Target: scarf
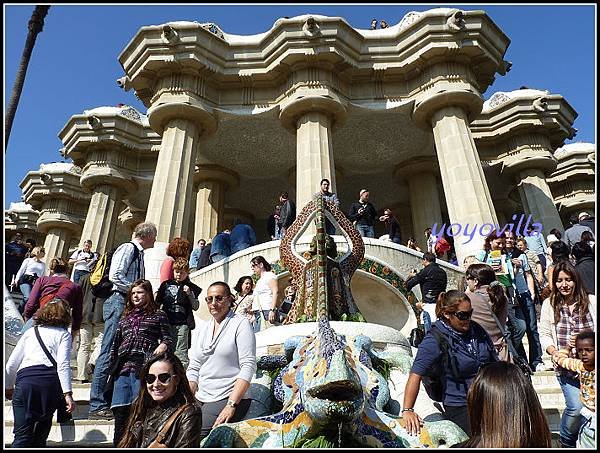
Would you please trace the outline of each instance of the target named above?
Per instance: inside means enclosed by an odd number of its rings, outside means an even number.
[[[215,337],[211,339],[215,321],[213,317],[210,328],[204,329],[203,335],[200,342],[200,350],[197,358],[202,366],[214,352],[230,320],[235,314],[230,310],[220,325],[217,333]]]

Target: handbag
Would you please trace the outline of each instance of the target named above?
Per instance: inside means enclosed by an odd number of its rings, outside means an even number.
[[[191,403],[187,403],[174,412],[167,420],[165,424],[158,433],[155,439],[149,444],[147,448],[171,448],[166,445],[163,442],[165,438],[168,431],[172,425],[181,414]]]
[[[24,274],[22,275],[17,283],[19,285],[24,284],[28,284],[32,286],[33,286],[38,277],[37,274],[33,273],[35,274]]]
[[[419,327],[413,328],[410,333],[409,338],[409,342],[412,347],[418,348],[423,339],[425,335],[424,330],[420,325]]]
[[[510,355],[515,365],[517,365],[524,375],[530,379],[533,374],[533,372],[526,360],[523,359],[517,352],[509,336],[507,331],[503,328],[498,319],[496,315],[488,304],[491,313],[498,327],[501,332],[504,339],[509,350]]]

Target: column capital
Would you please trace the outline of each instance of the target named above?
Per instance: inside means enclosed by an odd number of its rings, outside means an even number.
[[[333,93],[329,88],[321,88],[315,89],[297,90],[293,97],[281,103],[281,110],[279,116],[283,126],[290,132],[295,134],[298,127],[298,122],[303,115],[314,112],[322,113],[329,118],[332,130],[340,126],[345,122],[347,115],[346,108],[338,96]]]
[[[215,181],[223,183],[225,185],[225,189],[238,187],[239,183],[239,175],[235,172],[219,165],[211,164],[198,164],[195,166],[193,178],[195,190],[197,191],[197,185],[203,181]]]
[[[441,110],[448,108],[459,108],[465,112],[470,122],[481,112],[484,102],[479,92],[469,83],[465,81],[451,82],[443,81],[434,83],[432,88],[424,92],[423,96],[415,102],[413,110],[413,119],[417,126],[426,130],[430,130],[432,126],[431,122],[435,114]]]
[[[397,164],[393,172],[394,178],[399,179],[407,180],[416,175],[423,173],[431,173],[437,175],[440,173],[438,159],[434,156],[423,156],[410,159]]]
[[[200,129],[200,136],[206,137],[211,135],[217,131],[217,121],[213,113],[213,109],[195,97],[188,94],[174,94],[169,92],[165,92],[156,100],[148,110],[148,119],[151,128],[159,134],[162,135],[170,120],[181,119],[190,121]]]

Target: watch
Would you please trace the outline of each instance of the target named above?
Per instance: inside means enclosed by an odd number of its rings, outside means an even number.
[[[227,402],[227,406],[234,408],[235,408],[239,405],[238,404],[231,400],[228,400]]]

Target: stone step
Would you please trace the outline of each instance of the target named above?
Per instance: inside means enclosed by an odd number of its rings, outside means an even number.
[[[88,420],[89,404],[89,400],[75,400],[76,407],[74,412],[72,414],[73,419],[78,420]],[[14,420],[12,402],[5,399],[4,406],[4,420]]]
[[[53,422],[51,430],[48,439],[47,447],[59,447],[63,448],[76,447],[112,447],[112,441],[114,433],[114,424],[112,420],[75,420],[68,423],[61,424]],[[9,446],[12,442],[14,437],[13,432],[14,420],[5,420],[4,429],[4,440],[5,446]]]

